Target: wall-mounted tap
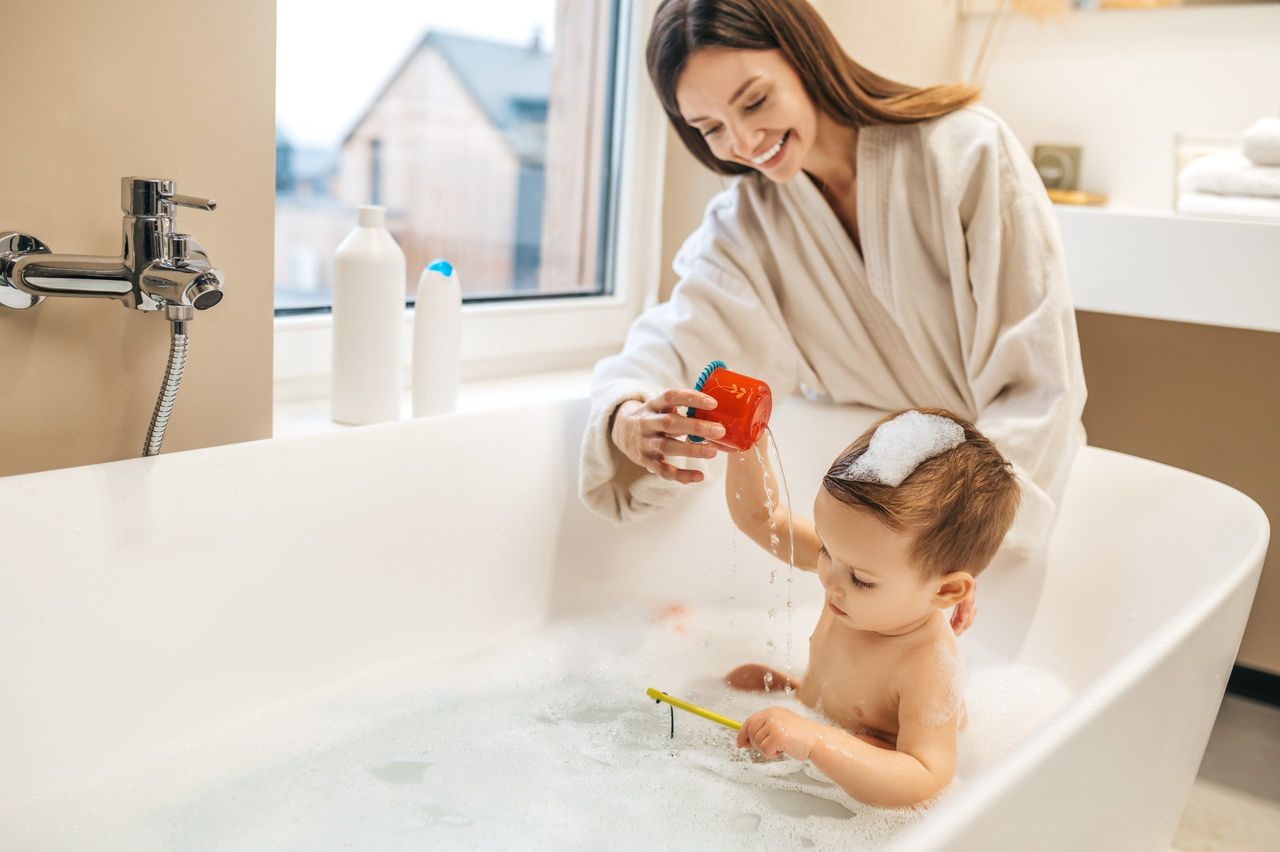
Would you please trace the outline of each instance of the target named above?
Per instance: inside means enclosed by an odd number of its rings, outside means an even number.
[[[175,194],[174,180],[125,177],[121,179],[121,194],[123,247],[120,257],[107,257],[53,254],[37,237],[17,232],[0,232],[0,306],[27,310],[50,296],[90,297],[116,299],[127,307],[143,311],[164,310],[171,327],[171,349],[164,381],[144,447],[144,456],[158,453],[184,368],[187,348],[187,326],[196,311],[214,307],[223,296],[223,274],[212,267],[202,247],[191,236],[175,232],[174,221],[177,207],[182,206],[211,211],[217,207],[213,200]]]
[[[123,248],[120,257],[104,257],[54,254],[36,237],[18,233],[0,233],[0,304],[13,308],[31,308],[48,296],[102,297],[120,300],[128,307],[149,312],[168,305],[188,305],[203,311],[221,300],[223,280],[221,272],[212,268],[202,247],[188,235],[175,233],[174,220],[178,205],[212,211],[217,207],[215,201],[176,194],[173,180],[124,177],[121,182]]]

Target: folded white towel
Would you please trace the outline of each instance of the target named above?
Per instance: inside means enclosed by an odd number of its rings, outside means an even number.
[[[1244,134],[1243,145],[1244,154],[1254,163],[1261,166],[1280,166],[1280,118],[1265,117],[1257,120]]]
[[[1240,154],[1234,153],[1222,153],[1197,158],[1184,167],[1179,176],[1179,188],[1181,192],[1200,192],[1231,196],[1247,196],[1280,199],[1280,166],[1259,166]]]
[[[1280,223],[1280,199],[1273,199],[1253,197],[1227,196],[1208,193],[1187,192],[1180,194],[1178,201],[1178,213],[1185,215],[1227,219],[1243,219],[1257,221]]]

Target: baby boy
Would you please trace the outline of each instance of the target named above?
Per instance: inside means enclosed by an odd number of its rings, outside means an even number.
[[[884,807],[908,807],[933,797],[951,781],[955,771],[957,734],[964,723],[963,672],[957,642],[944,611],[972,598],[977,574],[992,560],[1017,511],[1020,491],[1010,465],[972,423],[940,409],[913,409],[886,417],[857,439],[831,466],[814,503],[814,518],[789,517],[781,505],[770,515],[765,491],[774,480],[764,452],[729,453],[726,497],[736,525],[768,550],[775,530],[785,559],[793,533],[796,567],[817,572],[825,593],[824,608],[810,640],[808,668],[799,681],[759,664],[742,665],[726,676],[730,685],[744,690],[794,689],[800,701],[832,721],[825,725],[774,705],[747,717],[738,735],[737,746],[755,748],[767,756],[808,760],[857,800]]]

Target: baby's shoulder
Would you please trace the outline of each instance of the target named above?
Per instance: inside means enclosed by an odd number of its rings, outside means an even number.
[[[938,682],[949,683],[955,680],[963,666],[959,646],[949,624],[944,619],[942,626],[930,630],[917,641],[905,652],[899,669],[900,689],[927,686]]]

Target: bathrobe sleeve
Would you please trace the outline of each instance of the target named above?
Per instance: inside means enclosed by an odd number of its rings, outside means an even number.
[[[1011,131],[998,121],[970,161],[974,167],[959,205],[968,253],[969,292],[958,296],[974,319],[965,367],[978,416],[975,424],[1012,463],[1021,484],[1022,500],[1018,516],[1004,543],[1004,549],[1025,554],[1041,549],[1047,542],[1076,452],[1084,440],[1081,419],[1086,394],[1073,309],[1056,219],[1041,182]]]
[[[597,363],[591,380],[591,406],[580,455],[580,495],[587,506],[601,516],[619,523],[633,520],[672,502],[685,486],[651,474],[629,461],[611,440],[612,417],[619,404],[630,399],[647,401],[669,388],[691,388],[707,362],[720,358],[732,369],[765,380],[778,401],[791,393],[797,383],[796,348],[776,303],[751,235],[756,215],[749,193],[736,184],[711,201],[703,222],[679,250],[673,265],[679,279],[670,299],[645,311],[630,328],[622,352]],[[707,470],[706,461],[681,458],[679,466]]]

